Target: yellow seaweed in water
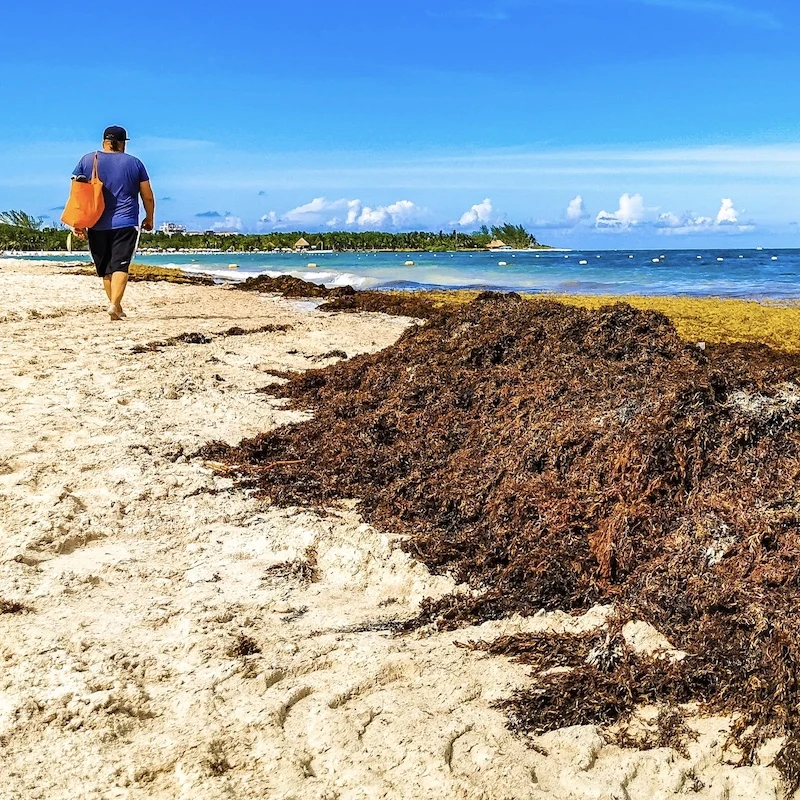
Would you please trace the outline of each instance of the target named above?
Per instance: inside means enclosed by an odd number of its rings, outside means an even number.
[[[795,302],[771,301],[756,301],[712,298],[659,297],[626,296],[622,297],[596,296],[568,296],[552,295],[552,299],[573,305],[595,308],[615,302],[626,302],[639,309],[659,311],[671,319],[680,336],[688,341],[761,343],[785,352],[800,352],[800,308]]]
[[[710,298],[574,295],[542,294],[528,296],[529,299],[549,299],[568,304],[593,309],[618,302],[625,302],[639,309],[659,311],[671,319],[680,336],[690,342],[728,343],[737,342],[761,343],[785,352],[800,352],[800,304],[793,301],[758,301]],[[439,306],[458,305],[473,300],[479,292],[468,291],[437,291],[423,293]]]

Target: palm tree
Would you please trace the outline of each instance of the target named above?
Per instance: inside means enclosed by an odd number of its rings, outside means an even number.
[[[38,231],[42,229],[44,219],[41,217],[34,217],[21,210],[11,210],[0,212],[0,224],[4,224],[20,228],[31,231]]]

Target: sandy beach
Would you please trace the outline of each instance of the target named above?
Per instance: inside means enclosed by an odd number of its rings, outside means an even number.
[[[325,314],[315,304],[212,287],[136,282],[126,292],[127,321],[110,324],[99,280],[49,265],[0,260],[0,613],[0,800],[295,798],[633,799],[684,796],[732,800],[782,798],[778,771],[770,766],[781,740],[764,744],[754,767],[734,767],[723,747],[731,720],[693,717],[689,725],[698,733],[683,755],[665,747],[639,752],[609,744],[592,725],[568,728],[525,741],[508,731],[506,715],[492,704],[530,682],[529,668],[453,645],[522,631],[589,631],[605,621],[611,608],[598,606],[582,616],[557,612],[493,622],[445,633],[391,634],[389,623],[414,616],[422,599],[451,593],[455,586],[399,550],[397,538],[364,524],[347,503],[324,511],[274,507],[247,494],[193,453],[212,439],[237,444],[241,439],[304,418],[283,401],[255,391],[271,382],[268,370],[305,370],[334,362],[323,355],[341,349],[350,357],[389,347],[414,320],[377,314]],[[634,649],[670,653],[670,644],[643,623],[628,623],[624,638]],[[187,333],[204,335],[144,352],[133,348]],[[289,329],[251,332],[269,325]]]

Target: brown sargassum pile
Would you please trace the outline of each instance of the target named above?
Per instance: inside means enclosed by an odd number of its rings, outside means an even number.
[[[276,293],[288,298],[335,298],[354,294],[355,290],[349,286],[330,289],[321,284],[315,284],[290,275],[280,275],[276,277],[271,277],[267,275],[258,275],[247,279],[240,283],[233,284],[231,287],[239,290],[266,293]]]
[[[293,330],[293,326],[286,324],[267,324],[256,328],[246,329],[236,326],[221,332],[206,334],[199,332],[187,332],[162,340],[152,341],[148,343],[136,345],[131,348],[131,352],[135,353],[158,352],[165,348],[183,344],[198,344],[202,345],[211,343],[216,338],[221,338],[261,333],[284,332]]]
[[[537,733],[579,723],[609,724],[625,720],[641,704],[662,704],[668,725],[650,741],[678,740],[675,708],[691,701],[707,712],[735,712],[731,753],[747,764],[765,737],[783,732],[790,736],[776,762],[793,790],[800,774],[800,506],[800,359],[761,347],[716,345],[704,351],[680,339],[666,316],[620,304],[593,311],[509,295],[486,295],[410,329],[390,348],[293,378],[273,392],[315,412],[313,419],[244,441],[235,449],[215,442],[204,454],[234,466],[243,482],[278,504],[321,504],[355,496],[366,519],[383,529],[406,534],[404,548],[437,572],[449,572],[472,589],[422,606],[419,617],[407,626],[433,625],[441,629],[543,609],[584,610],[599,602],[615,604],[616,619],[603,630],[578,636],[526,634],[471,645],[531,664],[536,680],[503,703],[516,731]],[[658,628],[685,657],[639,656],[628,648],[619,630],[627,620],[643,620]]]
[[[287,275],[272,277],[265,275],[259,275],[233,285],[237,290],[267,293],[276,293],[288,298],[323,298],[327,301],[318,307],[321,311],[350,312],[381,312],[389,314],[422,318],[426,319],[439,312],[444,304],[442,301],[434,302],[422,293],[374,291],[356,291],[350,286],[330,288]]]

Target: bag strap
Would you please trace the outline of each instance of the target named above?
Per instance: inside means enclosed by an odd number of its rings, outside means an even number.
[[[98,179],[98,152],[96,151],[94,155],[92,175],[92,180],[94,181]]]

